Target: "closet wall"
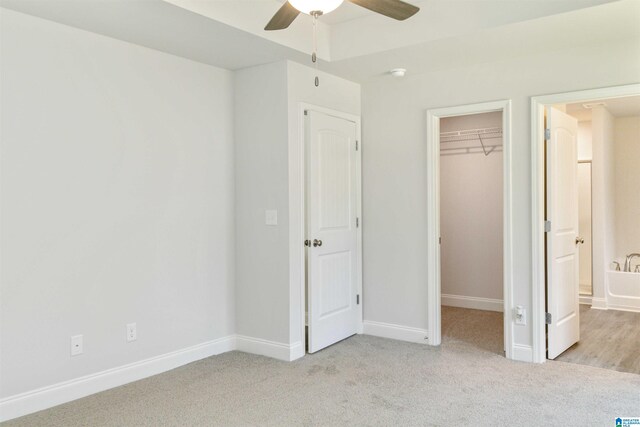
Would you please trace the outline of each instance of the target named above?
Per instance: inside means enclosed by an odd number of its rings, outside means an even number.
[[[442,304],[447,305],[501,311],[503,294],[503,170],[502,139],[484,139],[485,146],[500,145],[486,157],[478,140],[462,143],[444,142],[452,138],[441,138],[440,178],[441,196],[441,236]],[[443,118],[440,123],[441,133],[475,129],[502,128],[502,112]],[[454,146],[475,147],[471,150],[449,150]]]

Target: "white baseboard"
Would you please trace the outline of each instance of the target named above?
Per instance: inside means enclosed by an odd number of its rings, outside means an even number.
[[[512,351],[512,359],[517,361],[528,362],[533,363],[533,351],[532,346],[518,344],[514,344]]]
[[[427,335],[427,330],[423,329],[398,325],[372,321],[363,321],[363,333],[369,335],[417,343],[426,344],[428,343]]]
[[[579,303],[585,305],[592,305],[592,296],[586,295],[580,295],[579,298]]]
[[[261,355],[284,361],[291,361],[304,356],[304,346],[301,342],[297,342],[290,345],[288,344],[250,337],[240,335],[236,335],[236,349],[244,352]]]
[[[201,359],[233,350],[235,346],[235,336],[229,336],[165,354],[78,378],[5,398],[0,401],[0,422],[5,421],[81,398],[102,391],[158,374]]]
[[[640,313],[640,307],[639,307],[635,305],[613,304],[607,304],[607,309],[610,310],[614,310],[631,312]]]
[[[456,307],[490,311],[503,312],[504,308],[504,304],[503,300],[478,297],[474,297],[448,294],[441,294],[441,301],[442,305]]]
[[[607,302],[605,298],[597,298],[593,297],[592,300],[591,307],[592,309],[596,309],[607,310],[608,306],[607,307]]]
[[[133,363],[52,385],[5,398],[0,401],[0,423],[5,421],[52,407],[135,381],[168,371],[189,363],[233,350],[237,350],[266,356],[287,361],[292,361],[305,355],[304,345],[300,342],[289,345],[245,336],[232,335]]]

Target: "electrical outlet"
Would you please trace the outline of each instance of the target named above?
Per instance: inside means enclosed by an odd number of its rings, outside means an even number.
[[[71,337],[71,356],[75,356],[79,355],[83,353],[83,335],[76,335]]]
[[[278,211],[276,210],[266,210],[265,213],[265,224],[268,225],[274,226],[278,225]]]
[[[518,325],[526,325],[526,309],[521,305],[519,305],[515,307],[515,323]]]
[[[127,342],[131,342],[136,340],[137,338],[137,330],[136,323],[130,323],[126,325],[127,337]]]

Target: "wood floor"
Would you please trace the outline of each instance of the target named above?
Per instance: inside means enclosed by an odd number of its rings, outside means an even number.
[[[579,342],[560,355],[554,360],[632,373],[640,374],[640,313],[635,313],[612,310],[595,310],[586,305],[580,305],[580,317],[581,337]],[[442,306],[442,341],[457,341],[469,344],[479,349],[503,355],[503,313]]]
[[[559,356],[555,360],[610,369],[618,371],[640,374],[640,313],[635,313],[612,310],[600,310],[592,309],[586,305],[580,305],[580,341]]]

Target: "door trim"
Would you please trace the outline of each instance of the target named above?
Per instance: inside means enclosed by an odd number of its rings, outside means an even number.
[[[427,156],[427,295],[428,331],[428,344],[436,346],[441,344],[441,273],[439,243],[440,227],[440,119],[447,117],[502,111],[503,135],[503,251],[504,265],[503,274],[504,336],[505,356],[511,360],[518,353],[513,349],[512,315],[513,306],[512,295],[513,284],[512,225],[512,167],[511,100],[496,101],[426,110],[427,128],[426,148]]]
[[[305,327],[306,313],[305,309],[307,296],[305,286],[306,278],[304,238],[306,231],[305,205],[306,201],[306,178],[305,145],[306,132],[305,111],[310,110],[336,117],[353,122],[356,126],[356,136],[359,146],[356,155],[356,174],[357,178],[356,187],[356,207],[359,225],[356,231],[357,237],[357,285],[360,298],[357,333],[362,335],[363,329],[363,307],[364,303],[362,279],[362,230],[363,226],[362,209],[362,193],[361,189],[362,177],[362,168],[361,163],[362,155],[361,120],[360,116],[347,113],[307,103],[298,103],[298,117],[299,129],[297,149],[298,153],[297,158],[291,161],[297,163],[299,173],[290,175],[290,181],[295,181],[289,189],[298,188],[298,200],[290,206],[292,213],[290,217],[290,269],[292,280],[297,271],[301,273],[297,278],[300,291],[300,339],[303,344],[306,338]]]
[[[533,339],[532,344],[533,362],[542,363],[546,361],[546,337],[545,308],[546,295],[545,288],[545,266],[546,262],[544,244],[544,167],[545,163],[544,154],[544,107],[556,104],[561,104],[603,99],[640,95],[640,84],[626,85],[554,94],[531,97],[531,181],[532,189],[531,212],[532,248],[531,252],[532,278],[532,308],[531,312]]]

